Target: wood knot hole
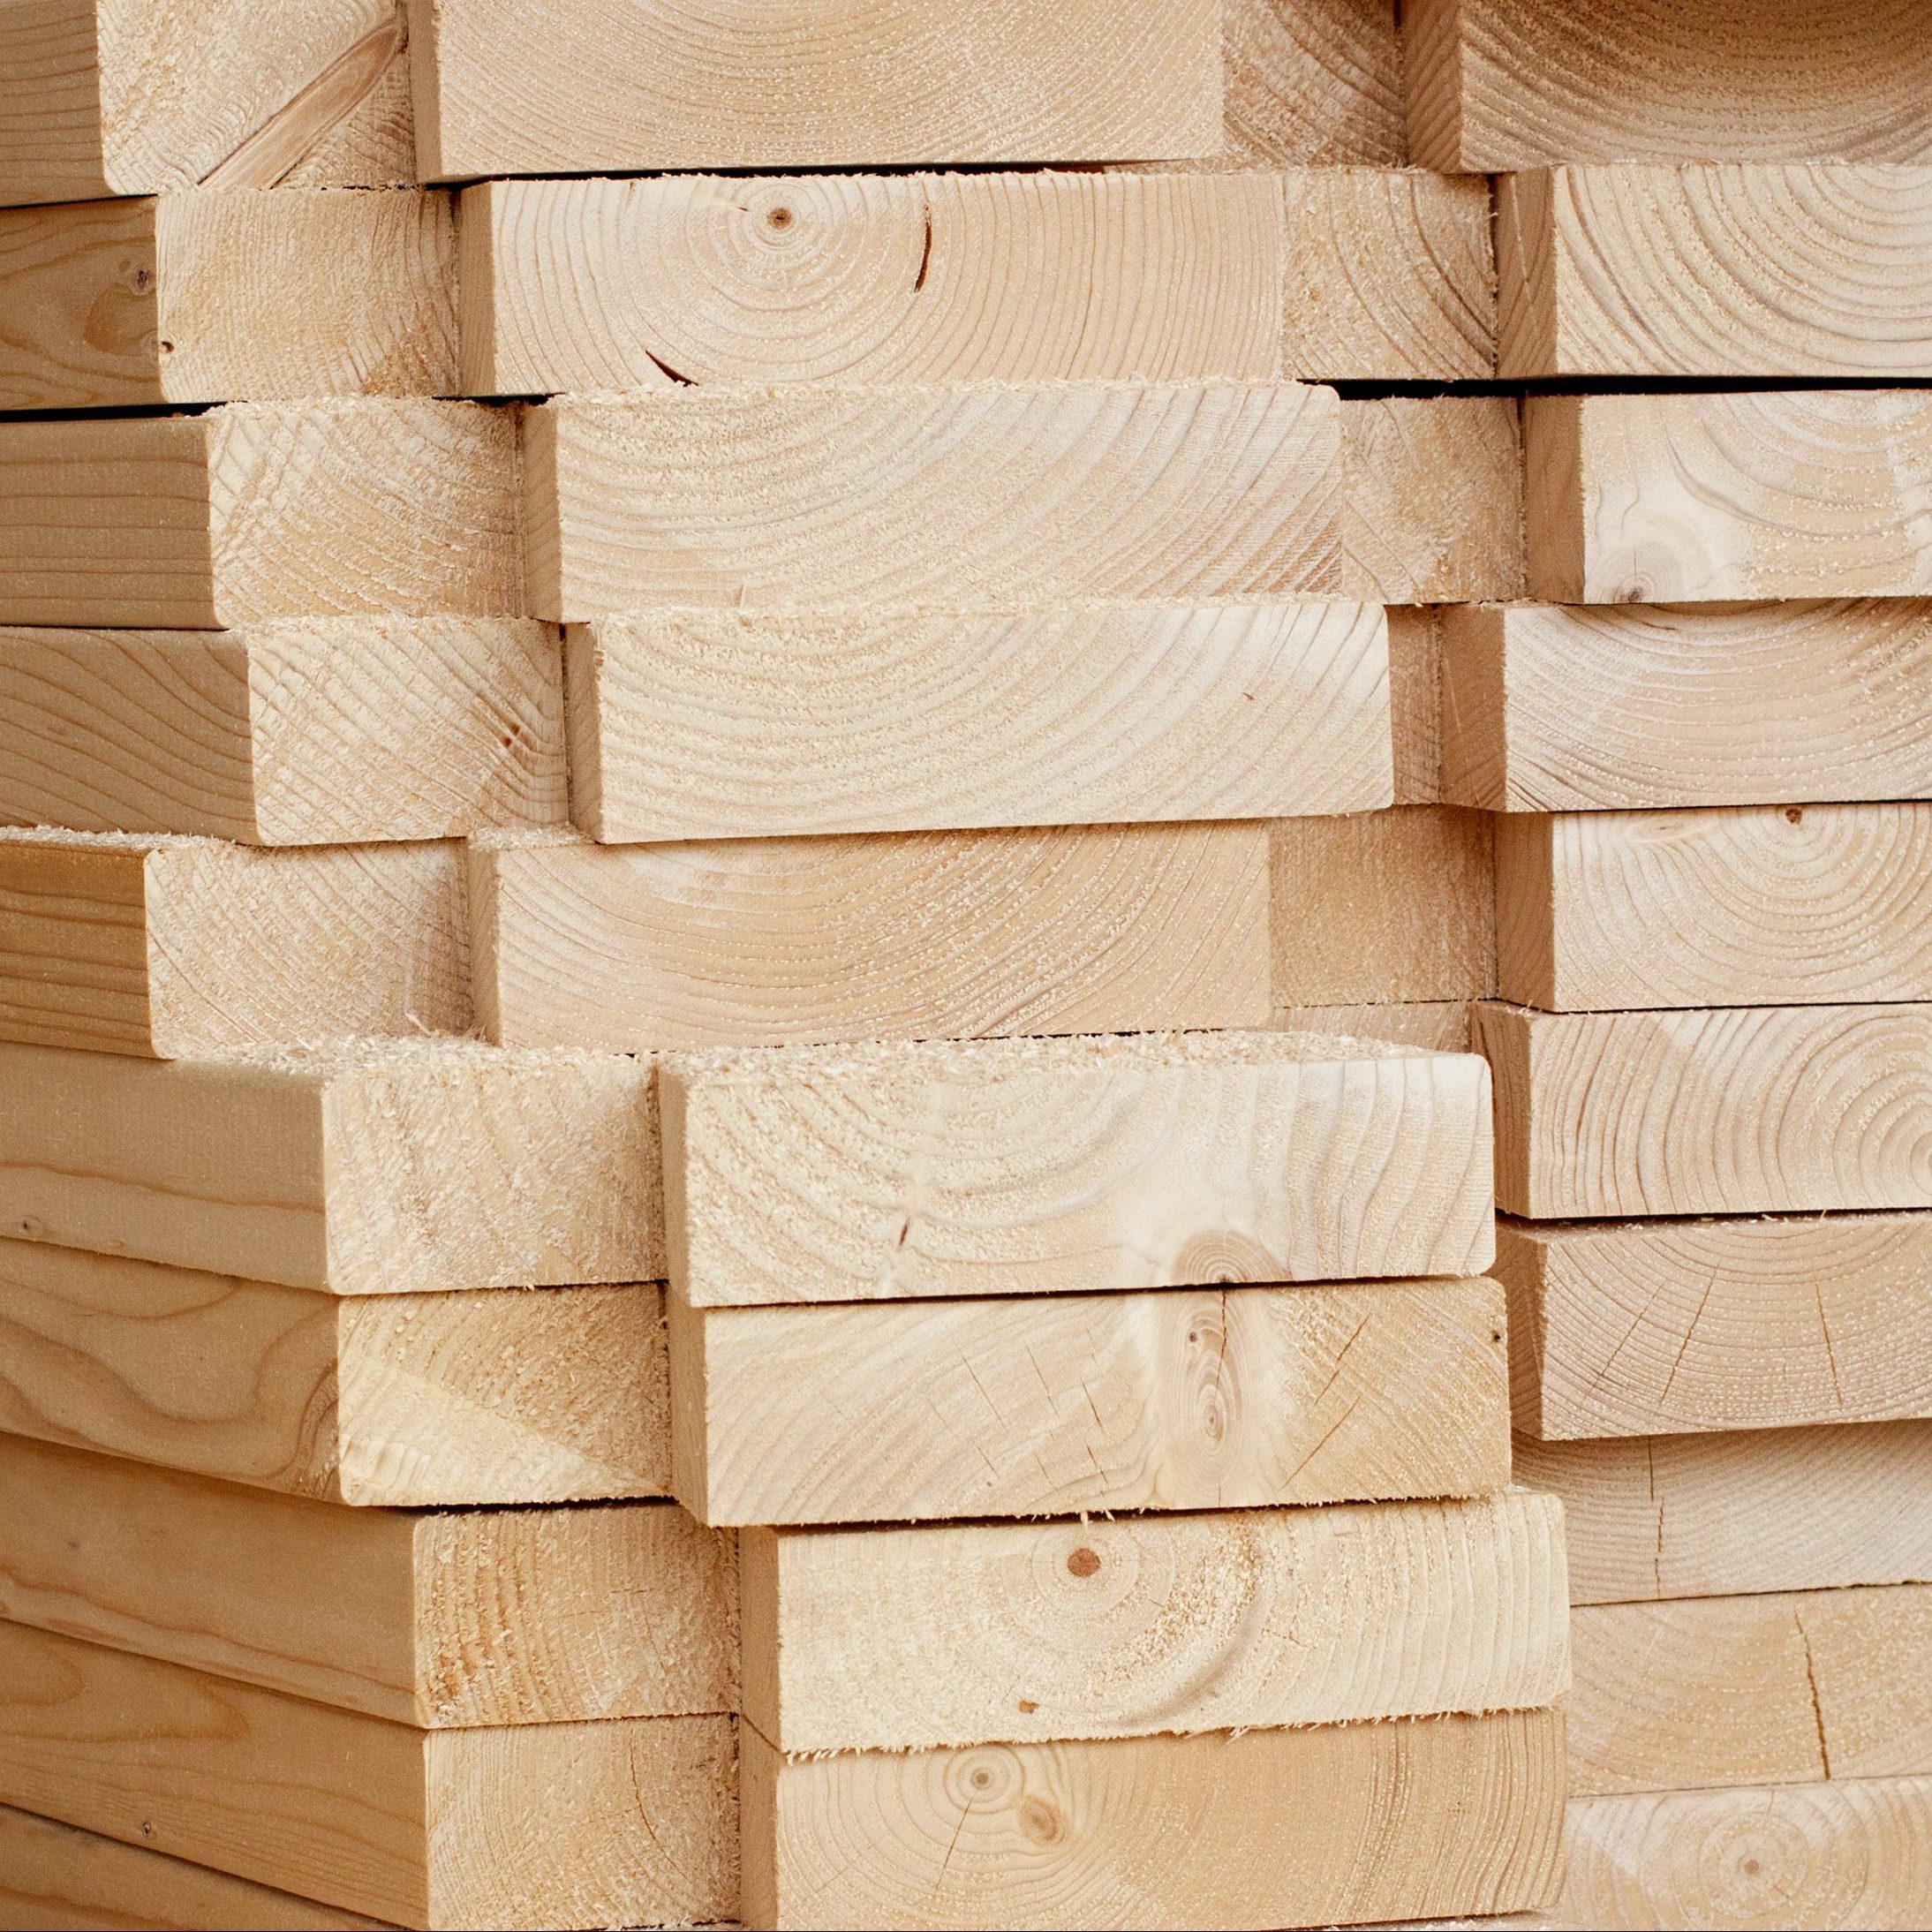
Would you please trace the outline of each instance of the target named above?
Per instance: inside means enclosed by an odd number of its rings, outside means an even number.
[[[1093,1551],[1083,1545],[1070,1553],[1067,1560],[1067,1568],[1075,1578],[1085,1579],[1095,1574],[1101,1566],[1100,1559]]]

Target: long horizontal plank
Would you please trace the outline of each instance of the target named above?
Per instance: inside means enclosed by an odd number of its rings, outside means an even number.
[[[568,642],[573,817],[592,837],[608,842],[1277,818],[1374,809],[1392,804],[1387,623],[1377,605],[1317,601],[1231,608],[1053,609],[1013,615],[751,613],[687,610],[612,618],[571,630]]]
[[[1932,1581],[1932,1422],[1905,1422],[1550,1444],[1519,1437],[1514,1448],[1517,1480],[1559,1497],[1565,1506],[1572,1598],[1578,1604]]]
[[[419,1927],[585,1928],[721,1921],[733,1911],[732,1720],[719,1715],[424,1731],[15,1624],[0,1625],[0,1799],[13,1806],[355,1911]]]
[[[819,385],[557,399],[523,417],[529,614],[573,622],[665,604],[756,608],[818,603],[982,608],[1101,600],[1208,601],[1352,592],[1336,537],[1340,409],[1333,391],[1294,384],[1221,381],[1196,383],[976,384],[897,388]]]
[[[1497,1202],[1506,1213],[1547,1219],[1932,1207],[1932,1006],[1921,1004],[1552,1015],[1486,1001],[1476,1006],[1477,1035],[1496,1078]]]
[[[1477,1273],[1492,1257],[1489,1080],[1479,1060],[1320,1037],[1232,1032],[1204,1036],[752,1051],[674,1057],[662,1074],[668,1279],[688,1306],[889,1300],[1257,1281],[1269,1283]]]
[[[1356,0],[1300,0],[1287,8],[1272,0],[1228,0],[1222,15],[1226,107],[1222,157],[1250,166],[1291,162],[1400,167],[1407,158],[1400,48],[1393,10]]]
[[[728,1712],[736,1699],[736,1615],[731,1539],[702,1529],[670,1503],[451,1513],[343,1508],[7,1436],[0,1437],[0,1617],[425,1729]]]
[[[1541,1904],[1559,1883],[1563,1785],[1562,1717],[1551,1711],[1222,1734],[785,1759],[748,1725],[741,1732],[745,1922],[759,1926],[998,1928],[1043,1921],[1148,1928],[1219,1923],[1309,1927],[1505,1912]]]
[[[554,630],[520,619],[284,619],[229,632],[0,629],[0,823],[64,826],[81,831],[201,834],[267,845],[338,844],[457,836],[486,827],[560,824],[567,816],[562,659]]]
[[[1036,1515],[1131,1509],[1182,1510],[1488,1493],[1509,1480],[1509,1425],[1502,1295],[1494,1281],[1476,1279],[1281,1288],[1265,1287],[793,1307],[687,1309],[674,1302],[670,1315],[674,1493],[699,1520],[718,1524],[803,1524]]]
[[[267,618],[353,614],[520,615],[515,427],[506,413],[464,403],[363,398],[306,404],[236,404],[194,416],[0,422],[0,621],[9,624],[219,629]]]
[[[1740,608],[1672,608],[1454,609],[1443,613],[1442,649],[1444,797],[1496,811],[1537,811],[1902,799],[1932,796],[1932,605],[1921,600],[1761,603]]]
[[[754,1530],[742,1538],[745,1660],[743,1716],[789,1754],[1142,1736],[1545,1707],[1569,1687],[1561,1510],[1551,1499],[1512,1494],[1482,1501],[1226,1512],[1163,1518],[826,1532]]]
[[[71,410],[332,396],[440,396],[457,391],[456,233],[449,196],[412,190],[363,194],[285,187],[275,192],[194,191],[112,202],[83,202],[0,211],[0,295],[11,319],[0,351],[0,410]]]
[[[1501,321],[1500,374],[1515,381],[1579,376],[1924,379],[1932,368],[1932,168],[1815,163],[1556,168],[1505,176],[1497,190]]]
[[[1525,405],[1526,519],[1530,593],[1551,602],[1602,604],[1752,600],[1792,597],[1918,596],[1932,590],[1932,545],[1922,508],[1932,480],[1932,402],[1921,389],[1810,390],[1529,397]]]
[[[666,1495],[672,1476],[668,1374],[661,1290],[650,1285],[520,1288],[345,1298],[37,1242],[0,1241],[0,1430],[291,1494],[361,1506],[511,1505]]]
[[[469,889],[477,1021],[487,1037],[502,1045],[645,1049],[1265,1025],[1269,1012],[1266,829],[1255,822],[1234,822],[713,841],[653,847],[486,839],[472,845]]]
[[[313,1049],[268,1049],[175,1063],[18,1044],[0,1046],[0,1234],[347,1294],[663,1279],[654,1083],[648,1062],[572,1053],[509,1053],[470,1043],[393,1041]]]

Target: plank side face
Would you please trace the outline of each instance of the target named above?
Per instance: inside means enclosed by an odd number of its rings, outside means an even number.
[[[1299,0],[1291,7],[1270,0],[1229,0],[1223,23],[1226,112],[1222,155],[1251,167],[1284,163],[1355,164],[1394,169],[1407,158],[1401,85],[1401,55],[1392,0]]]
[[[666,604],[758,608],[826,602],[1000,608],[1028,602],[1202,600],[1345,592],[1335,522],[1340,408],[1332,391],[1292,384],[970,385],[908,389],[802,388],[550,402],[525,417],[526,550],[531,613],[572,622]]]
[[[1538,1711],[1358,1725],[902,1754],[876,1752],[786,1761],[748,1726],[743,1732],[745,1919],[766,1926],[993,1928],[1045,1918],[1143,1928],[1226,1918],[1273,1924],[1356,1922],[1515,1910],[1542,1902],[1558,1884],[1564,1775],[1561,1715]]]
[[[0,293],[9,307],[9,332],[0,349],[0,408],[13,410],[140,405],[165,400],[158,374],[160,323],[155,262],[156,202],[146,198],[7,210],[0,215]],[[0,112],[11,90],[0,76]],[[9,31],[17,31],[18,4],[10,10]]]
[[[924,1302],[804,1308],[671,1309],[675,1491],[704,1521],[738,1524],[949,1519],[1128,1509],[1181,1510],[1486,1493],[1509,1480],[1502,1294],[1492,1281],[1476,1280]]]
[[[836,0],[834,5],[706,0],[696,7],[524,5],[501,0],[411,0],[418,138],[428,177],[925,163],[1181,159],[1218,150],[1222,111],[1220,9],[1210,0],[1134,0],[1124,8],[1091,0],[1013,0],[961,34],[951,14],[915,0]],[[611,77],[588,101],[580,82],[591,72]]]

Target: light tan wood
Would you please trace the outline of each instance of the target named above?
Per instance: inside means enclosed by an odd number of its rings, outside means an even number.
[[[175,1859],[0,1805],[0,1916],[19,1932],[102,1932],[105,1927],[142,1932],[333,1932],[333,1928],[375,1928],[384,1923]]]
[[[7,1431],[301,1496],[363,1506],[508,1505],[665,1495],[671,1477],[669,1393],[661,1291],[652,1285],[509,1289],[345,1298],[34,1242],[0,1241],[0,1427]]]
[[[1520,1437],[1515,1444],[1516,1475],[1524,1484],[1558,1495],[1565,1506],[1573,1601],[1578,1604],[1704,1596],[1792,1589],[1828,1590],[1847,1586],[1932,1581],[1932,1423],[1905,1422],[1648,1438],[1543,1443]]]
[[[472,1021],[463,849],[453,842],[266,850],[208,840],[0,830],[0,1038],[174,1060],[235,1047],[363,1036],[459,1035]]]
[[[1224,1283],[1475,1274],[1492,1258],[1489,1082],[1478,1060],[1305,1035],[1229,1034],[760,1051],[673,1057],[662,1075],[669,1279],[689,1305],[887,1300]]]
[[[596,1508],[431,1513],[343,1508],[7,1436],[0,1437],[0,1617],[423,1729],[725,1712],[736,1702],[736,1606],[732,1540],[702,1529],[669,1503],[615,1504]]]
[[[1688,608],[1453,609],[1442,614],[1444,796],[1494,811],[1553,811],[1905,799],[1932,796],[1932,607],[1915,599]]]
[[[1379,607],[1320,601],[1238,608],[1110,608],[1010,615],[663,612],[573,627],[568,642],[573,816],[591,836],[615,842],[1004,826],[1253,819],[1375,808],[1392,803],[1389,651]]]
[[[524,415],[526,563],[530,614],[576,621],[665,604],[759,608],[820,603],[992,608],[1091,600],[1216,601],[1305,592],[1350,594],[1337,535],[1339,405],[1332,391],[1290,383],[978,384],[897,388],[820,386],[555,401]]]
[[[732,1724],[724,1716],[680,1717],[427,1732],[13,1624],[0,1624],[0,1793],[9,1804],[357,1911],[421,1927],[578,1928],[722,1920],[732,1912]]]
[[[1921,390],[1801,390],[1529,397],[1523,411],[1530,593],[1547,601],[1596,604],[1743,600],[1811,596],[1913,596],[1932,590],[1932,542],[1926,538],[1924,502],[1932,482],[1932,405]]]
[[[469,404],[359,397],[298,404],[237,404],[197,416],[72,421],[26,421],[0,424],[0,622],[22,624],[220,628],[272,617],[359,614],[511,615],[521,612],[514,427],[507,414]]]
[[[231,632],[0,630],[0,705],[9,726],[0,743],[0,822],[69,826],[79,830],[200,834],[275,846],[437,838],[490,826],[560,823],[566,811],[561,653],[550,628],[514,619],[289,619]]]
[[[1471,1052],[1470,1002],[1463,1000],[1396,1002],[1382,1004],[1277,1007],[1273,1025],[1283,1031],[1319,1033],[1385,1041],[1393,1045],[1456,1053]]]
[[[1445,801],[1443,777],[1444,744],[1442,694],[1444,612],[1438,608],[1398,608],[1387,611],[1396,804],[1403,805],[1438,804]]]
[[[158,1064],[121,1056],[15,1045],[0,1046],[0,1234],[350,1294],[663,1278],[654,1079],[648,1061],[576,1053],[508,1053],[472,1043],[396,1041],[313,1049],[259,1049],[220,1058]]]
[[[1396,167],[1407,159],[1400,52],[1392,0],[1227,0],[1222,19],[1226,107],[1222,156],[1249,167],[1280,162],[1354,163]]]
[[[907,1754],[879,1752],[785,1760],[748,1726],[741,1732],[745,1921],[749,1926],[997,1928],[1039,1921],[1147,1928],[1214,1922],[1310,1926],[1506,1911],[1542,1902],[1558,1883],[1563,1781],[1561,1717],[1543,1711],[1376,1724]]]
[[[154,192],[220,177],[234,185],[265,186],[292,174],[316,186],[374,185],[411,177],[409,127],[369,124],[366,108],[392,92],[403,65],[401,23],[389,0],[286,0],[267,9],[243,0],[8,0],[4,60],[0,63],[0,203],[43,202]]]
[[[1932,1009],[1922,1004],[1557,1015],[1484,1001],[1476,1007],[1477,1037],[1495,1075],[1498,1204],[1506,1212],[1537,1218],[1796,1211],[1932,1206]]]
[[[1232,1512],[1111,1521],[819,1532],[749,1530],[743,1540],[746,1720],[787,1753],[1025,1743],[1543,1708],[1570,1687],[1560,1506],[1549,1498],[1511,1494],[1479,1502]]]
[[[286,188],[276,190],[191,191],[111,203],[79,202],[0,212],[0,297],[10,314],[7,339],[0,343],[0,409],[62,410],[287,397],[448,395],[457,389],[455,228],[449,196],[438,192],[349,192]]]
[[[1266,833],[1259,824],[1210,824],[724,841],[627,849],[558,842],[472,844],[469,887],[478,1021],[500,1043],[633,1049],[1265,1025],[1268,1016]]]
[[[883,1521],[1138,1509],[1183,1510],[1489,1493],[1509,1480],[1508,1419],[1502,1295],[1493,1281],[1475,1279],[1315,1287],[1226,1289],[797,1307],[670,1309],[674,1493],[701,1521],[728,1525]]]
[[[1921,378],[1932,372],[1932,168],[1812,163],[1556,168],[1504,177],[1497,190],[1503,370],[1506,378],[1717,376]]]
[[[1411,160],[1423,167],[1499,174],[1558,162],[1665,160],[1924,162],[1932,159],[1932,57],[1913,0],[1875,0],[1852,10],[1829,0],[1702,0],[1689,8],[1657,0],[1408,0],[1402,22]]]

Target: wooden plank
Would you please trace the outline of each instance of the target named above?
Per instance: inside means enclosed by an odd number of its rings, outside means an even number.
[[[276,192],[193,190],[111,203],[79,202],[0,212],[0,296],[10,313],[9,336],[0,345],[0,409],[68,410],[286,397],[449,395],[457,389],[455,224],[448,194],[413,190],[366,193],[286,188]]]
[[[1350,592],[1337,540],[1338,403],[1332,391],[1290,383],[1198,382],[683,389],[613,399],[559,398],[523,417],[529,613],[575,622],[663,604],[766,608],[819,603],[996,608],[1066,601],[1211,601]]]
[[[1220,11],[1214,0],[1019,0],[962,35],[944,8],[879,4],[879,0],[790,1],[751,10],[720,0],[691,6],[531,4],[513,0],[409,0],[418,145],[426,179],[514,175],[1184,158],[1215,153],[1221,134]],[[588,99],[582,80],[593,72],[608,78]]]
[[[16,1807],[381,1918],[426,1927],[583,1927],[724,1920],[733,1906],[731,1719],[715,1715],[425,1732],[18,1625],[0,1624],[0,1796]]]
[[[670,1309],[674,1493],[702,1521],[736,1525],[928,1520],[1134,1509],[1188,1510],[1488,1493],[1507,1483],[1509,1425],[1501,1294],[1493,1281],[1477,1279],[1312,1287],[1200,1290],[796,1307]]]
[[[1302,1035],[1225,1033],[1208,1036],[766,1050],[674,1057],[662,1077],[669,1279],[689,1306],[1030,1294],[1258,1280],[1265,1283],[1476,1273],[1493,1257],[1488,1076],[1479,1060]]]
[[[463,849],[454,841],[271,851],[208,840],[0,830],[0,1039],[177,1060],[241,1046],[336,1038],[464,1033],[472,1020]]]
[[[1932,606],[1913,599],[1684,608],[1452,609],[1442,614],[1444,796],[1494,811],[1557,811],[1906,799],[1932,795]]]
[[[1259,818],[1371,809],[1392,803],[1388,644],[1380,607],[1321,600],[1234,608],[1057,609],[1014,615],[750,613],[698,610],[640,614],[571,629],[568,657],[575,819],[593,838],[608,842]]]
[[[266,186],[292,175],[313,186],[370,186],[413,178],[408,121],[392,128],[368,109],[388,105],[404,69],[402,24],[387,0],[293,0],[266,10],[235,0],[140,0],[132,6],[95,0],[10,0],[4,61],[0,61],[0,203],[52,202],[185,188],[211,177],[229,186]]]
[[[1266,832],[1258,823],[1209,824],[727,841],[650,848],[489,839],[472,843],[470,891],[478,1023],[500,1043],[630,1049],[1265,1025],[1268,1015]]]
[[[1909,803],[1738,807],[1657,812],[1508,816],[1498,821],[1496,838],[1498,987],[1504,999],[1562,1011],[1734,1005],[1932,1000],[1932,936],[1919,933],[1919,909],[1932,888],[1932,805]]]
[[[1506,1911],[1543,1902],[1558,1883],[1563,1781],[1562,1717],[1553,1710],[1181,1737],[784,1759],[749,1726],[741,1732],[745,1921],[762,1926],[993,1928],[1052,1921],[1136,1927],[1226,1923],[1311,1926]]]
[[[0,743],[0,821],[87,830],[198,834],[271,845],[334,844],[455,836],[485,826],[561,823],[566,813],[562,658],[550,628],[515,619],[289,619],[231,632],[0,630],[0,707],[9,722]]]
[[[425,1729],[727,1712],[737,1701],[736,1574],[731,1539],[702,1529],[669,1503],[438,1513],[345,1508],[6,1436],[0,1438],[0,1617]]]
[[[1385,1041],[1393,1045],[1456,1053],[1471,1052],[1469,1001],[1401,1001],[1376,1004],[1277,1007],[1273,1017],[1274,1027],[1283,1031],[1318,1033]]]
[[[1932,590],[1932,552],[1922,507],[1932,477],[1932,405],[1922,390],[1809,390],[1528,397],[1523,410],[1530,594],[1552,602],[1608,604],[1741,600],[1811,596],[1913,596]]]
[[[1560,1506],[1549,1498],[1510,1494],[1475,1502],[1226,1512],[1178,1517],[824,1532],[752,1530],[743,1537],[746,1720],[787,1753],[1060,1741],[1543,1708],[1569,1687]]]
[[[505,413],[460,403],[358,397],[302,404],[236,404],[198,416],[0,423],[0,622],[21,624],[223,628],[265,618],[356,614],[503,615],[521,615],[514,426]]]
[[[663,1278],[653,1072],[647,1061],[575,1053],[509,1053],[470,1043],[396,1041],[306,1049],[259,1049],[219,1058],[167,1063],[33,1045],[0,1045],[0,1234],[349,1294]]]
[[[1502,321],[1501,371],[1506,378],[1724,376],[1919,379],[1932,373],[1932,168],[1810,163],[1554,168],[1505,177],[1498,187],[1498,230]]]
[[[0,1241],[0,1427],[10,1432],[288,1493],[361,1506],[509,1505],[665,1495],[672,1476],[668,1377],[661,1289],[648,1285],[486,1290],[344,1298],[36,1242]]]
[[[1704,0],[1690,9],[1656,0],[1411,0],[1402,16],[1411,157],[1417,165],[1453,171],[1505,173],[1560,162],[1844,160],[1898,162],[1932,161],[1932,60],[1913,0],[1878,0],[1851,15],[1833,0],[1784,0],[1770,33],[1763,10],[1750,0]]]
[[[1505,1212],[1541,1219],[1902,1208],[1932,1206],[1932,1144],[1923,1136],[1932,1104],[1932,1009],[1921,1004],[1553,1015],[1485,1001],[1475,1008],[1478,1038],[1496,1075],[1497,1201]]]
[[[1932,1581],[1932,1423],[1902,1422],[1677,1437],[1546,1444],[1519,1437],[1514,1449],[1518,1480],[1558,1495],[1565,1506],[1573,1602],[1585,1604]]]
[[[1443,611],[1440,608],[1397,608],[1387,611],[1396,804],[1405,805],[1444,803],[1445,796],[1443,781]]]
[[[1226,108],[1222,156],[1249,167],[1286,162],[1400,167],[1407,158],[1400,46],[1393,0],[1298,0],[1287,6],[1272,0],[1228,0],[1222,20]]]

